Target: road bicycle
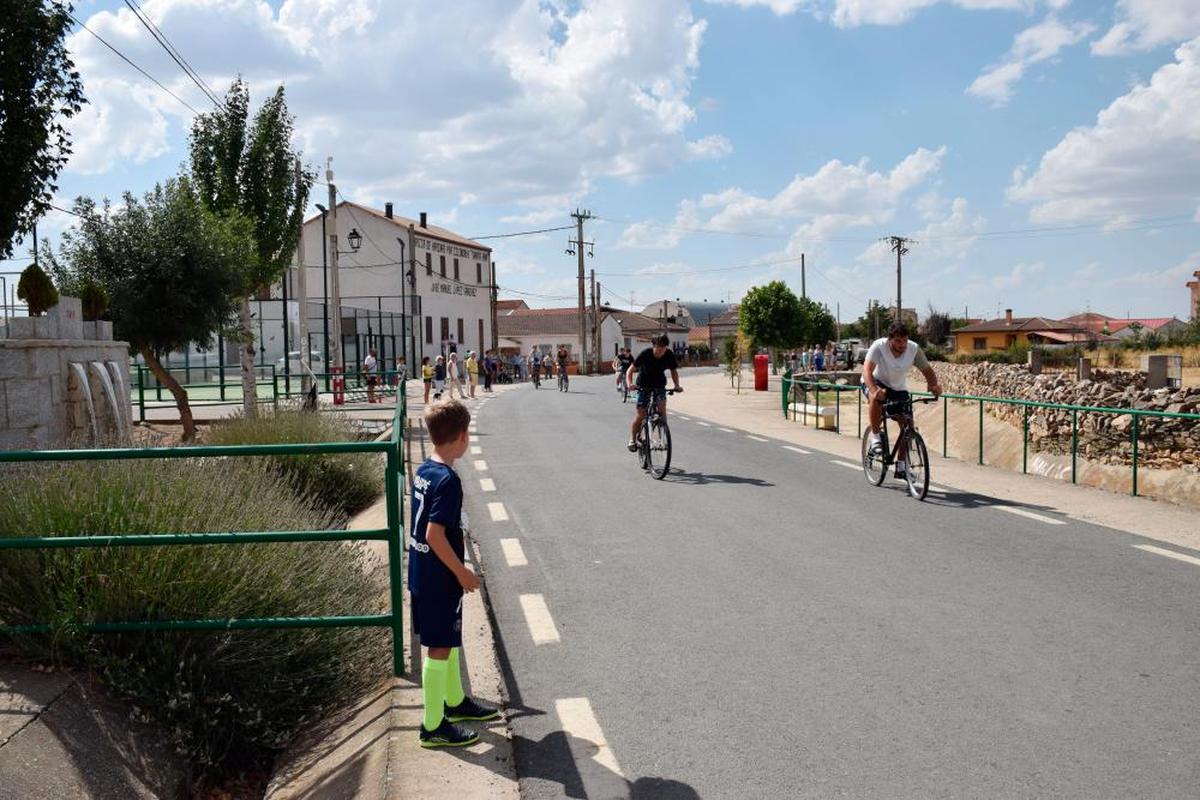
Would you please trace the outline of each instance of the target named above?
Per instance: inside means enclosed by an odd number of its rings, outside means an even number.
[[[665,416],[659,412],[658,403],[652,402],[647,409],[639,436],[637,455],[642,468],[654,478],[660,480],[664,478],[669,471],[672,454],[671,435]],[[667,396],[683,390],[667,389]]]
[[[937,398],[925,398],[915,401],[907,396],[905,399],[886,402],[884,408],[884,423],[881,427],[879,446],[871,448],[869,431],[864,431],[862,437],[862,465],[865,477],[874,486],[880,486],[886,477],[889,467],[902,460],[905,464],[904,478],[910,495],[917,500],[924,500],[928,492],[930,477],[928,449],[913,420],[913,403],[935,403]],[[889,452],[887,423],[889,419],[897,423],[899,430],[894,447]]]
[[[535,371],[531,373],[532,381],[536,389],[540,389],[541,382],[540,375],[540,371]]]
[[[563,392],[568,392],[569,380],[566,368],[560,365],[558,373],[558,389]]]
[[[617,390],[623,404],[627,402],[629,395],[629,389],[625,371],[618,371],[617,384]]]

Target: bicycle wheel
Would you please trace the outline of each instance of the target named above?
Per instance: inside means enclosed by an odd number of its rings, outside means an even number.
[[[881,434],[881,446],[879,452],[872,451],[870,444],[869,429],[862,433],[862,465],[865,477],[871,484],[878,486],[882,484],[886,475],[886,466],[884,453],[886,453],[886,443]]]
[[[919,500],[924,500],[929,489],[930,473],[927,449],[922,437],[914,430],[909,433],[907,450],[906,481],[910,495]]]
[[[653,478],[661,480],[669,471],[671,459],[671,435],[665,420],[658,419],[651,424],[648,456],[649,460],[649,471]]]

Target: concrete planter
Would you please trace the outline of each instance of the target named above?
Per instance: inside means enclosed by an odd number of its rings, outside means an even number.
[[[86,340],[107,341],[113,341],[113,323],[109,321],[86,321],[82,323],[82,338]]]
[[[50,317],[43,316],[36,317],[11,318],[9,322],[8,339],[58,339],[58,319]]]

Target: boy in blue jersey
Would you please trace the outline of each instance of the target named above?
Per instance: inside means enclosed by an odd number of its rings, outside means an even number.
[[[454,723],[465,721],[484,721],[499,718],[499,712],[466,696],[462,684],[460,661],[463,592],[473,592],[481,586],[478,576],[464,564],[463,488],[452,464],[467,451],[470,413],[462,403],[449,400],[431,404],[424,413],[425,425],[433,445],[433,454],[418,468],[413,478],[412,513],[409,541],[409,583],[414,631],[427,651],[422,670],[424,717],[419,733],[421,747],[466,746],[478,741],[477,733]]]

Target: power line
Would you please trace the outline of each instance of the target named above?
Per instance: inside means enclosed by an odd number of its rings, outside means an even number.
[[[597,273],[597,275],[605,278],[616,277],[633,277],[646,278],[691,275],[736,271],[799,262],[801,257],[793,257],[784,259],[768,261],[755,262],[733,266],[709,268],[693,270],[681,270],[669,272],[650,272],[642,271],[621,273],[611,272]]]
[[[199,76],[178,50],[157,27],[143,12],[135,0],[124,0],[125,4],[151,35],[200,90],[217,108],[221,108],[221,103],[215,94]]]
[[[70,17],[73,21],[90,34],[120,58],[139,72],[176,100],[195,114],[201,114],[198,110],[168,88],[153,76],[118,50],[112,45],[93,31],[71,13]]]
[[[474,241],[509,238],[547,233],[574,229],[574,225],[558,226],[550,228],[484,236],[476,236],[466,237]]]

